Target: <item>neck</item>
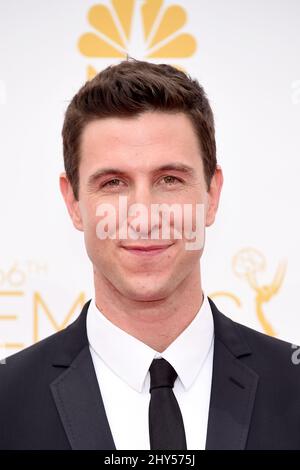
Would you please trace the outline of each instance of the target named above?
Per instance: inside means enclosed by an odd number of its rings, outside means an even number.
[[[155,350],[162,353],[181,333],[192,321],[201,307],[203,300],[203,296],[201,284],[201,278],[199,266],[197,266],[195,270],[169,295],[162,299],[153,301],[137,301],[124,296],[118,291],[106,280],[94,273],[95,291],[95,299],[97,308],[114,324],[129,334],[135,337]]]

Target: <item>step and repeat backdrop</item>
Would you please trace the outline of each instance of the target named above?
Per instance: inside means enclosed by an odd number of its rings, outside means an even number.
[[[222,198],[216,223],[206,231],[206,245],[201,264],[203,287],[227,316],[258,330],[296,344],[300,343],[300,249],[300,0],[110,0],[0,0],[0,304],[0,341],[1,357],[12,354],[59,330],[75,319],[85,301],[93,296],[92,268],[85,252],[83,236],[72,227],[59,190],[58,178],[63,166],[61,134],[64,112],[69,101],[81,85],[102,69],[129,56],[158,63],[169,63],[184,69],[204,86],[215,114],[218,156],[225,177]]]

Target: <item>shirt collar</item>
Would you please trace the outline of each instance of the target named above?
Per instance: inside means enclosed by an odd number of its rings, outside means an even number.
[[[192,321],[188,326],[162,353],[158,352],[118,327],[105,317],[97,307],[93,299],[90,304],[87,315],[87,333],[90,346],[94,351],[106,364],[111,370],[136,391],[141,392],[148,371],[153,359],[157,357],[163,357],[174,367],[183,386],[186,390],[192,385],[205,361],[213,341],[214,333],[213,317],[207,296],[205,296],[201,307]]]

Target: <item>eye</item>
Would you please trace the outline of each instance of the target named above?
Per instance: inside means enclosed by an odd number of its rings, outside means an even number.
[[[102,184],[101,188],[118,188],[124,184],[121,180],[117,178],[114,178]]]
[[[165,175],[167,176],[163,176],[162,179],[163,183],[164,183],[169,186],[179,183],[182,183],[182,180],[172,175]]]

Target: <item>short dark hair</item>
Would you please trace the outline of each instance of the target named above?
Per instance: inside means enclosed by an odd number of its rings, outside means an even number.
[[[130,59],[115,65],[107,67],[84,85],[73,98],[67,108],[62,131],[64,163],[66,174],[72,186],[75,198],[78,199],[79,189],[79,176],[80,148],[81,136],[84,128],[91,121],[107,117],[130,117],[149,111],[176,112],[183,112],[190,118],[197,135],[202,153],[205,178],[208,190],[217,165],[214,123],[213,113],[204,90],[197,81],[178,69],[166,64],[157,64]]]

